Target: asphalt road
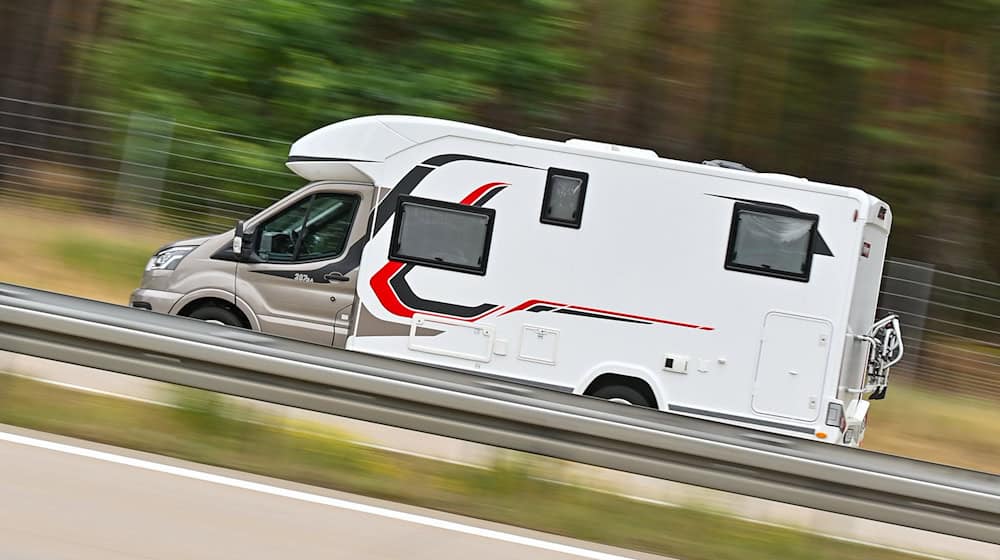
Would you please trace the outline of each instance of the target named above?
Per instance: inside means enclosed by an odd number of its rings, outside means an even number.
[[[343,493],[0,425],[0,557],[5,560],[234,559],[390,559],[563,560],[585,558],[597,560],[649,560],[652,556]]]

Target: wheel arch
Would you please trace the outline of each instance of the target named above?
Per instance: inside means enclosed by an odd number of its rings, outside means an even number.
[[[589,394],[603,386],[616,383],[628,385],[642,392],[648,392],[660,410],[666,410],[666,394],[652,373],[647,369],[637,365],[615,362],[605,362],[592,369],[581,384],[573,391],[577,394]]]
[[[188,293],[176,302],[170,310],[170,314],[184,316],[190,313],[195,309],[203,305],[219,305],[230,308],[239,313],[251,330],[260,332],[260,324],[258,319],[250,306],[244,301],[233,294],[224,290],[214,289],[204,289]]]

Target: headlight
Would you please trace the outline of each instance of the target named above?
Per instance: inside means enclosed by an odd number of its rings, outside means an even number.
[[[161,270],[175,270],[184,256],[196,248],[192,246],[181,246],[177,247],[172,247],[164,249],[155,254],[148,262],[145,269],[146,271]]]

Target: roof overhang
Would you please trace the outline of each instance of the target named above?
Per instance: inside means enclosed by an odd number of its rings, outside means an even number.
[[[380,164],[389,156],[415,144],[391,129],[377,117],[362,117],[335,123],[310,132],[292,144],[286,166],[298,175],[308,180],[335,180],[377,182],[375,174]]]

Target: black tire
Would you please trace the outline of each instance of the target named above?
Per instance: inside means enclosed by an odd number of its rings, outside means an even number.
[[[188,316],[192,318],[207,321],[215,321],[226,325],[238,327],[244,327],[243,321],[237,314],[230,310],[216,305],[204,305],[192,311]]]
[[[638,390],[628,386],[622,385],[608,385],[593,391],[592,396],[608,400],[619,399],[627,402],[628,404],[650,408],[655,408],[654,403],[650,401],[648,397]]]

